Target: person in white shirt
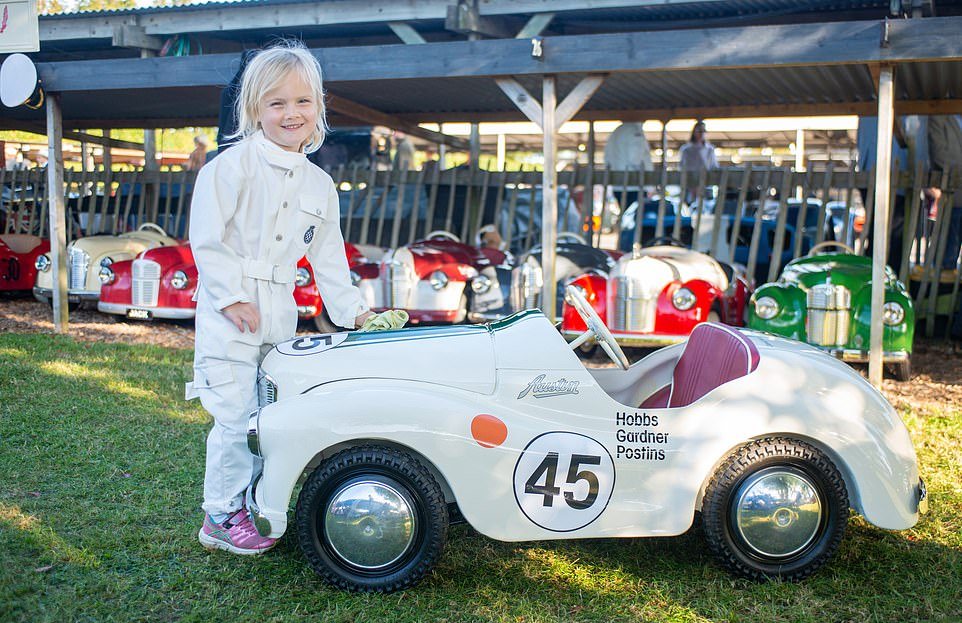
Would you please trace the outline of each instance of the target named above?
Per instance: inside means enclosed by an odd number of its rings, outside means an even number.
[[[337,192],[330,176],[307,160],[305,153],[319,149],[327,131],[320,67],[302,43],[286,42],[258,53],[245,70],[237,103],[239,141],[199,170],[191,205],[189,237],[199,276],[193,382],[187,384],[187,399],[198,397],[215,422],[208,437],[203,509],[207,512],[198,538],[205,547],[241,554],[259,554],[273,547],[275,540],[257,534],[243,501],[254,470],[254,458],[246,444],[246,426],[249,413],[257,408],[256,377],[259,360],[276,343],[293,338],[298,318],[293,295],[296,262],[304,255],[311,263],[319,290],[332,321],[339,326],[358,327],[371,315],[351,281],[340,228]]]
[[[693,128],[689,141],[680,148],[680,170],[698,172],[704,170],[711,170],[717,168],[718,164],[715,152],[715,148],[706,138],[706,127],[704,121],[698,120]]]

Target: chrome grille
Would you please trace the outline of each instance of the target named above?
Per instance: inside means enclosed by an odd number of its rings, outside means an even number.
[[[404,263],[395,260],[385,263],[384,267],[384,271],[386,275],[385,290],[385,306],[391,308],[409,308],[410,298],[412,287],[412,279],[408,272]]]
[[[850,324],[850,303],[851,295],[849,290],[843,286],[827,283],[814,286],[807,291],[807,308],[806,325],[807,341],[812,344],[822,346],[843,346],[847,343]]]
[[[643,285],[624,275],[619,275],[609,279],[609,300],[608,325],[611,330],[650,333],[654,331],[658,296],[658,292],[649,292]]]
[[[72,290],[85,290],[87,273],[90,262],[90,256],[84,251],[75,247],[71,247],[69,251],[68,282],[68,288]]]
[[[149,260],[138,259],[133,261],[132,268],[132,305],[143,307],[153,307],[157,305],[161,270],[159,263]]]
[[[259,407],[264,407],[277,401],[277,385],[270,376],[260,373],[257,380],[258,400]]]
[[[525,261],[519,268],[514,270],[511,298],[513,310],[518,311],[526,309],[538,309],[540,305],[540,300],[543,281],[543,275],[540,265]]]

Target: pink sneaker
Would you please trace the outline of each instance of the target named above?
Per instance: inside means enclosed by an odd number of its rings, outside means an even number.
[[[255,555],[263,553],[275,546],[277,539],[261,536],[254,527],[247,510],[242,508],[232,515],[221,524],[214,523],[209,514],[205,514],[204,524],[198,534],[199,541],[207,549],[222,549],[239,555]]]

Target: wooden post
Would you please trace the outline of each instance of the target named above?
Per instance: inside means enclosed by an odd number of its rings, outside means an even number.
[[[873,231],[873,247],[869,367],[869,380],[876,388],[881,386],[883,371],[883,328],[882,317],[885,292],[884,268],[885,268],[888,234],[888,212],[886,208],[889,203],[894,112],[894,67],[889,65],[884,65],[880,68],[878,90],[878,126],[876,155],[875,205]]]
[[[49,225],[50,229],[52,272],[52,299],[54,328],[56,333],[65,333],[68,329],[66,227],[64,194],[63,190],[62,113],[59,93],[46,93],[46,105],[48,148],[47,184],[48,204],[50,212]]]
[[[543,81],[543,96],[542,100],[543,122],[542,120],[544,165],[542,188],[543,207],[542,220],[542,267],[543,271],[542,310],[553,325],[556,314],[556,273],[555,260],[556,252],[557,192],[556,188],[557,182],[556,159],[557,153],[555,116],[556,108],[556,76],[544,76]]]

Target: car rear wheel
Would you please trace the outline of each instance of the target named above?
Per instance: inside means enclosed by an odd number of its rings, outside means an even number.
[[[449,522],[448,510],[442,490],[430,472],[418,461],[406,453],[385,447],[364,446],[345,450],[324,461],[306,481],[298,498],[295,518],[300,545],[312,568],[329,584],[349,591],[386,593],[404,589],[416,583],[434,568],[443,548]]]
[[[834,555],[845,532],[848,514],[848,496],[844,481],[838,469],[826,455],[814,446],[800,441],[781,438],[765,438],[748,444],[733,452],[715,473],[706,489],[702,505],[703,527],[709,547],[723,566],[732,573],[756,581],[776,578],[788,581],[798,581],[814,573]]]

